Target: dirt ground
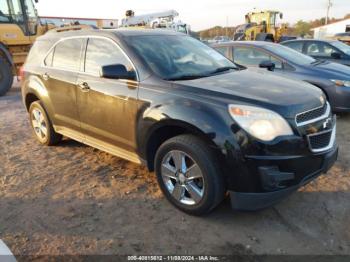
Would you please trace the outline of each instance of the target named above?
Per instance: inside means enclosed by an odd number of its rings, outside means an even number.
[[[66,140],[56,147],[45,147],[38,144],[31,131],[25,110],[21,103],[20,88],[13,88],[6,96],[0,98],[0,237],[16,255],[133,254],[212,254],[216,255],[245,254],[350,254],[350,115],[342,115],[338,120],[338,141],[341,151],[339,160],[332,170],[276,206],[263,211],[247,213],[231,211],[228,199],[210,215],[198,218],[185,215],[171,206],[164,198],[158,188],[154,174],[147,173],[147,169],[70,140]]]

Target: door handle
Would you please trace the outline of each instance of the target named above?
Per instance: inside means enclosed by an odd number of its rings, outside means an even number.
[[[89,83],[83,82],[79,84],[79,88],[84,92],[86,92],[90,90],[90,86],[87,84]]]
[[[46,73],[42,75],[42,78],[46,81],[50,79],[50,77],[48,73]]]

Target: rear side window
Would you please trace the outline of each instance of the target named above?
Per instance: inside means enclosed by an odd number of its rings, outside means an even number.
[[[100,76],[100,71],[102,66],[117,64],[121,64],[125,66],[129,72],[134,71],[133,67],[129,60],[119,48],[113,43],[105,39],[91,38],[90,40],[89,38],[86,54],[85,68],[85,72],[86,72],[95,76]]]
[[[302,53],[303,51],[303,43],[301,42],[290,42],[292,43],[287,43],[284,45],[295,50]]]
[[[49,50],[53,44],[51,42],[47,41],[36,41],[32,48],[31,49],[26,61],[26,64],[29,65],[40,65],[46,54]]]
[[[56,45],[53,56],[52,65],[53,67],[72,71],[77,71],[80,69],[81,53],[83,44],[86,39],[69,39],[61,42]],[[45,63],[50,63],[50,61],[45,60]],[[46,58],[50,60],[50,55],[53,55],[51,54]]]

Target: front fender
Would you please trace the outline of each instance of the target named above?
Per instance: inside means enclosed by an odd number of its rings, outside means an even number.
[[[233,134],[231,130],[232,121],[226,109],[220,106],[212,105],[182,98],[167,103],[163,103],[160,105],[151,106],[145,104],[140,111],[139,119],[137,127],[138,128],[137,132],[138,136],[137,140],[142,156],[146,156],[147,142],[154,132],[160,128],[167,126],[181,127],[194,133],[199,133],[203,135],[209,140],[225,154],[232,146],[238,150],[238,145],[234,138]]]

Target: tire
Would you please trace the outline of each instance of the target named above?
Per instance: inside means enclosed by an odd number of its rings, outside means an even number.
[[[12,87],[13,81],[13,77],[11,67],[10,65],[4,58],[0,57],[0,96],[2,96],[6,94],[10,89]]]
[[[36,137],[39,142],[44,145],[50,146],[54,145],[58,143],[62,140],[62,135],[59,134],[55,132],[51,122],[45,110],[40,101],[34,101],[30,106],[29,110],[30,122]]]
[[[155,161],[155,169],[158,182],[163,193],[170,203],[185,213],[192,215],[203,215],[208,213],[220,204],[225,196],[224,180],[220,171],[220,167],[216,158],[209,146],[200,139],[192,135],[183,135],[172,138],[161,145],[156,154]]]

